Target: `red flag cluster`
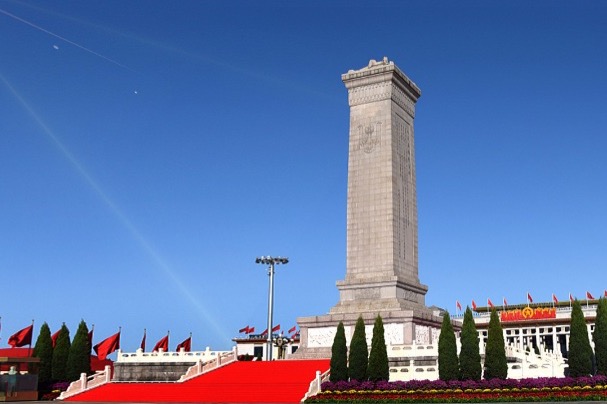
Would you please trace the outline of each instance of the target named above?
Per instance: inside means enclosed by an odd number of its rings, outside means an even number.
[[[33,324],[29,326],[20,330],[14,334],[10,336],[8,340],[8,344],[14,348],[17,347],[22,347],[26,345],[31,345],[32,341],[33,329]]]
[[[277,332],[280,330],[280,324],[279,324],[275,326],[271,329],[272,333]],[[266,335],[268,334],[268,330],[267,328],[260,334],[262,335]]]
[[[176,350],[178,352],[182,349],[186,352],[190,352],[191,350],[191,344],[192,338],[191,336],[179,344],[177,345]]]
[[[239,330],[239,333],[251,334],[252,333],[255,331],[255,327],[249,327],[249,325],[247,325],[247,326]]]
[[[120,349],[120,330],[119,332],[105,339],[93,347],[94,351],[96,352],[99,359],[102,360],[106,359],[107,356],[112,353],[119,349]]]
[[[162,338],[157,342],[152,350],[152,352],[159,351],[161,348],[164,352],[168,352],[169,348],[169,336],[168,334]]]

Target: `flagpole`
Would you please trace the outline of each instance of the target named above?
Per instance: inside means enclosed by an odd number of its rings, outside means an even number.
[[[570,292],[569,295],[570,308],[571,310],[572,304],[572,296]]]
[[[32,356],[31,355],[31,344],[33,337],[34,320],[33,318],[32,320],[32,338],[30,338],[30,341],[28,347],[28,357]]]

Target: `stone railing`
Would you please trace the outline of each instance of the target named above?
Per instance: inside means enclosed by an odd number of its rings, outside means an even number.
[[[222,352],[210,361],[206,362],[199,361],[188,369],[185,374],[181,376],[177,382],[183,382],[190,379],[198,376],[202,374],[210,371],[233,362],[237,361],[237,351],[235,346],[232,351],[226,351]]]
[[[314,379],[310,382],[309,389],[301,400],[302,403],[308,398],[317,394],[321,391],[321,387],[322,383],[329,380],[330,370],[328,370],[323,373],[316,371],[316,375]]]
[[[149,363],[158,362],[194,362],[194,365],[190,367],[186,373],[179,378],[176,382],[181,382],[233,362],[237,360],[236,346],[230,351],[210,351],[207,347],[207,350],[199,352],[163,352],[145,353],[139,349],[136,353],[126,353],[118,352],[117,362]],[[104,371],[100,371],[93,375],[87,377],[85,373],[81,374],[81,378],[79,380],[72,382],[66,390],[59,395],[58,400],[62,400],[111,381],[112,375],[112,370],[110,366],[106,366]]]
[[[59,400],[63,400],[67,398],[109,382],[111,381],[112,371],[110,366],[106,366],[104,371],[99,371],[95,374],[87,377],[86,373],[82,373],[80,379],[71,383],[65,391],[63,391],[57,399]]]
[[[415,343],[410,345],[394,345],[388,346],[388,357],[403,357],[410,358],[421,357],[434,356],[438,357],[438,344],[417,344]]]
[[[194,363],[199,361],[206,362],[210,361],[221,355],[233,352],[231,351],[211,351],[208,346],[205,351],[201,351],[187,352],[183,349],[177,352],[164,352],[162,349],[157,352],[144,352],[140,349],[133,353],[118,351],[116,362],[121,363],[148,363],[171,362],[190,362]]]
[[[409,366],[402,366],[390,367],[389,372],[389,381],[400,381],[423,380],[425,379],[430,380],[434,380],[438,379],[438,365],[413,365]]]

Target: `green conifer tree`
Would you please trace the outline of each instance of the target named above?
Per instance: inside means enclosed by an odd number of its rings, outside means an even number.
[[[593,353],[590,345],[587,326],[581,306],[580,302],[576,299],[573,304],[572,308],[570,328],[570,336],[568,354],[569,376],[574,377],[588,376],[592,374],[592,365]]]
[[[335,336],[332,347],[332,354],[330,364],[330,382],[344,381],[348,380],[347,351],[347,347],[343,323],[340,321],[337,327],[336,335]]]
[[[593,340],[595,347],[596,369],[596,373],[600,375],[607,375],[607,298],[600,298],[598,304],[596,316],[595,327],[593,334]]]
[[[69,330],[64,322],[59,332],[53,352],[52,363],[52,379],[56,381],[67,381],[67,361],[71,345],[69,333]]]
[[[89,330],[84,320],[81,320],[76,333],[72,342],[67,360],[66,376],[68,381],[73,381],[79,379],[81,373],[86,373],[87,375],[91,373],[90,360],[91,344],[88,337]]]
[[[489,379],[496,378],[503,379],[507,379],[508,369],[502,327],[496,310],[492,309],[488,330],[487,344],[485,349],[484,378]]]
[[[378,315],[375,320],[372,339],[371,350],[369,356],[367,374],[369,380],[374,381],[389,381],[389,367],[386,343],[385,342],[383,321],[380,315]]]
[[[50,328],[46,322],[41,325],[39,334],[34,347],[33,355],[40,359],[38,378],[39,389],[41,392],[52,379],[52,363],[53,349]]]
[[[438,359],[439,379],[444,381],[457,380],[459,377],[459,366],[457,352],[456,338],[449,312],[445,312],[441,326],[441,330],[438,342]]]
[[[368,354],[368,346],[366,341],[365,326],[362,316],[360,316],[357,321],[350,345],[349,360],[348,375],[350,380],[355,380],[362,381],[367,380]]]
[[[481,359],[479,349],[479,339],[472,313],[471,309],[467,306],[464,316],[460,338],[461,346],[459,358],[460,380],[480,380],[482,371],[481,364]]]

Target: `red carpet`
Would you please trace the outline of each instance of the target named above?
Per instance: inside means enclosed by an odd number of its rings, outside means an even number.
[[[310,382],[314,379],[318,369],[322,374],[330,368],[330,360],[284,360],[268,362],[235,362],[182,383],[150,383],[112,382],[71,397],[64,401],[130,402],[196,402],[219,403],[276,402],[299,402],[308,390]]]

